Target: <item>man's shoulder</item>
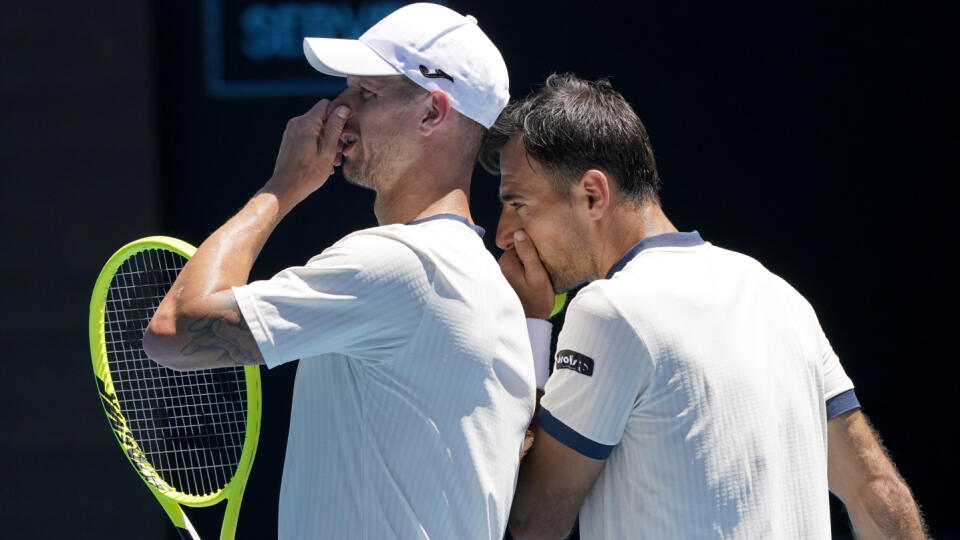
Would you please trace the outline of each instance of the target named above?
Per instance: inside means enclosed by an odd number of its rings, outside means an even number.
[[[353,267],[365,274],[377,273],[382,270],[392,274],[423,270],[422,252],[415,247],[415,243],[406,238],[402,230],[403,225],[388,225],[359,230],[345,236],[309,260],[305,266],[314,268],[327,266],[344,267]]]
[[[618,304],[617,290],[619,287],[608,280],[596,280],[586,285],[577,292],[567,309],[567,313],[573,313],[608,320],[623,317]]]
[[[335,245],[356,245],[377,244],[394,248],[403,247],[418,253],[427,253],[453,245],[461,247],[472,239],[479,240],[479,236],[471,230],[456,224],[443,223],[440,219],[425,226],[412,226],[401,224],[395,224],[372,227],[353,232],[340,239]],[[471,249],[478,246],[470,245]]]
[[[409,236],[406,232],[407,227],[400,224],[392,224],[388,225],[376,226],[358,230],[350,233],[338,240],[334,245],[368,241],[373,242],[381,241],[406,243],[404,241]]]
[[[761,262],[752,256],[707,242],[696,246],[679,248],[670,247],[652,249],[641,254],[609,280],[598,280],[598,283],[605,282],[604,286],[619,298],[626,291],[647,291],[653,294],[659,294],[666,290],[664,286],[671,283],[683,290],[687,290],[687,281],[693,279],[703,279],[705,275],[711,275],[711,281],[745,279],[766,279],[789,287],[785,280],[771,271]]]
[[[400,224],[377,226],[355,231],[344,236],[324,251],[333,249],[351,251],[356,251],[369,254],[372,247],[385,250],[383,255],[394,254],[401,254],[416,251],[416,245],[423,242],[416,234],[411,233],[410,228]]]
[[[710,244],[709,255],[713,258],[724,264],[740,267],[744,269],[749,269],[754,271],[768,273],[773,275],[762,262],[750,255],[730,249]]]
[[[788,299],[795,303],[804,310],[812,310],[808,300],[789,282],[784,278],[770,269],[761,261],[749,255],[724,248],[714,247],[718,259],[725,264],[737,269],[745,275],[744,279],[758,286],[762,284],[772,293],[776,294],[781,299]]]
[[[331,264],[345,264],[364,269],[362,273],[381,272],[393,275],[414,273],[431,281],[435,274],[455,274],[459,279],[478,280],[488,284],[492,280],[502,281],[507,286],[492,255],[488,252],[477,234],[469,229],[458,224],[450,226],[440,222],[438,226],[412,226],[397,224],[373,227],[356,231],[345,236],[308,262],[307,266],[321,266]]]

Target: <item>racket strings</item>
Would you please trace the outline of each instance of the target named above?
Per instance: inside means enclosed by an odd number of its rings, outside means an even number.
[[[120,410],[130,434],[139,446],[143,457],[167,483],[182,493],[201,495],[219,491],[232,477],[240,460],[246,431],[246,381],[243,367],[177,373],[148,359],[142,348],[143,333],[157,307],[187,259],[168,250],[150,249],[131,256],[118,269],[109,287],[104,318],[104,330],[108,362]]]

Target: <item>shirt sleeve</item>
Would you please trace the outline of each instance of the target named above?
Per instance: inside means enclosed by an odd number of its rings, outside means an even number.
[[[851,410],[860,408],[859,402],[855,394],[853,382],[845,372],[837,355],[832,348],[822,329],[819,329],[819,344],[822,366],[824,389],[824,400],[826,404],[827,418],[828,420]]]
[[[372,360],[382,359],[403,345],[419,324],[423,313],[421,298],[429,283],[429,270],[409,247],[396,239],[376,234],[353,233],[309,261],[305,266],[289,268],[268,279],[232,289],[242,313],[258,345],[267,366],[272,367],[295,360],[330,353],[337,353]]]
[[[597,459],[606,459],[621,439],[630,415],[652,370],[650,355],[632,327],[601,293],[584,288],[568,307],[563,329],[559,335],[553,373],[547,381],[538,419],[539,426],[560,442],[584,455]]]
[[[797,307],[798,311],[797,316],[806,323],[810,338],[815,345],[820,365],[823,385],[823,400],[825,402],[827,421],[850,410],[861,408],[859,402],[854,391],[854,384],[843,369],[838,356],[833,349],[822,328],[813,306],[803,296],[784,281],[786,285],[798,301]]]
[[[853,389],[853,385],[852,380],[848,377],[840,363],[839,356],[835,353],[821,328],[819,332],[819,344],[820,354],[823,372],[824,388],[824,399],[827,400],[847,390]]]

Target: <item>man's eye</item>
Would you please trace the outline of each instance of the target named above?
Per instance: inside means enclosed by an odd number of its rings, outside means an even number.
[[[520,202],[513,201],[509,203],[512,207],[518,210],[526,205]]]
[[[371,98],[377,96],[373,92],[364,88],[361,88],[361,98],[366,101],[370,99]]]

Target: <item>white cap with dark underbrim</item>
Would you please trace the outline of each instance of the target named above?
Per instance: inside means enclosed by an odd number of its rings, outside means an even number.
[[[323,73],[337,77],[403,75],[429,91],[440,90],[448,94],[453,109],[489,128],[509,101],[509,81],[506,66],[500,52],[479,27],[475,18],[436,4],[418,3],[402,7],[375,24],[356,40],[309,37],[304,39],[304,52],[312,67]]]

